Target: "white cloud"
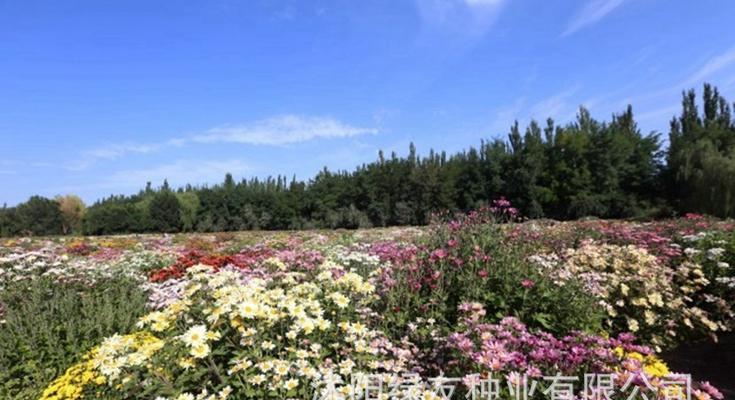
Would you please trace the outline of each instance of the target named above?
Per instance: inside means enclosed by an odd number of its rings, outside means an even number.
[[[74,171],[85,170],[101,160],[115,160],[129,155],[154,153],[168,148],[185,146],[191,144],[205,144],[224,143],[262,145],[284,145],[304,142],[324,138],[345,138],[368,134],[376,134],[379,130],[372,128],[357,127],[342,122],[332,117],[304,116],[287,114],[276,116],[248,124],[227,125],[213,128],[199,134],[171,138],[163,142],[142,144],[138,143],[126,143],[114,144],[82,152],[79,158],[65,168]]]
[[[86,152],[86,154],[94,158],[105,159],[116,159],[128,154],[134,153],[143,154],[150,153],[159,149],[161,145],[144,145],[127,143],[129,144],[118,144],[103,148],[95,149]]]
[[[218,182],[222,181],[226,173],[231,173],[235,176],[242,176],[251,169],[246,163],[238,159],[216,161],[208,160],[178,160],[172,163],[162,165],[151,168],[122,170],[111,174],[100,186],[119,188],[137,188],[149,181],[156,185],[160,185],[165,178],[172,187],[181,186],[188,183],[195,184]]]
[[[575,85],[558,93],[539,99],[534,102],[529,102],[527,97],[523,96],[515,99],[512,103],[504,107],[496,108],[489,126],[491,137],[498,137],[503,138],[509,131],[514,121],[517,120],[522,127],[534,120],[543,125],[547,118],[552,118],[556,123],[563,124],[569,122],[574,119],[579,106],[582,105],[589,108],[597,104],[600,100],[594,98],[578,103],[572,100],[573,96],[579,91],[579,86]]]
[[[735,64],[735,47],[729,48],[729,50],[710,59],[705,63],[693,74],[684,82],[680,85],[682,90],[686,87],[701,84],[706,79],[714,74]]]
[[[619,101],[618,106],[622,107],[628,104],[654,103],[658,106],[662,102],[668,102],[673,98],[678,97],[682,91],[691,89],[693,88],[699,90],[705,81],[719,75],[724,80],[722,88],[727,88],[734,80],[728,81],[728,79],[733,79],[735,76],[727,77],[724,72],[733,70],[735,66],[735,46],[728,50],[709,59],[703,63],[690,75],[686,78],[664,87],[654,90],[649,90],[644,93],[623,98]]]
[[[687,70],[691,71],[688,75],[682,74],[678,80],[662,86],[646,88],[643,81],[630,83],[615,91],[606,95],[611,99],[604,104],[605,108],[614,112],[620,111],[630,103],[634,106],[636,120],[643,131],[654,130],[665,131],[668,127],[668,121],[682,109],[679,100],[682,92],[693,88],[701,92],[701,85],[706,81],[710,80],[724,92],[730,89],[735,82],[735,46],[697,63]]]
[[[571,89],[568,89],[539,101],[537,103],[530,107],[529,117],[538,120],[544,120],[550,117],[559,120],[568,119],[569,116],[574,114],[577,106],[576,104],[570,104],[570,99],[577,91],[576,87]]]
[[[466,0],[464,1],[468,6],[475,7],[495,7],[500,6],[503,2],[505,0]]]
[[[79,158],[66,166],[66,169],[73,171],[79,171],[84,170],[95,164],[98,160],[115,160],[131,154],[148,154],[159,150],[165,145],[161,144],[146,144],[122,143],[120,144],[114,144],[94,149],[83,151]]]
[[[434,28],[439,28],[456,33],[482,34],[493,24],[506,1],[504,0],[414,0],[423,23],[428,26]]]
[[[493,118],[489,125],[489,132],[492,137],[504,137],[513,123],[513,121],[520,118],[522,113],[526,106],[527,101],[525,97],[518,97],[512,104],[505,106],[496,109],[492,117]]]
[[[225,126],[214,128],[203,134],[194,136],[191,141],[199,143],[233,143],[263,145],[282,145],[308,141],[319,138],[343,138],[366,134],[374,134],[378,132],[374,129],[350,126],[332,118],[322,117],[308,117],[293,115],[283,115],[264,120],[251,124]]]
[[[667,118],[670,118],[675,115],[681,108],[681,104],[673,104],[661,107],[644,112],[636,114],[635,117],[637,121],[650,122],[648,121],[659,122]]]
[[[30,168],[43,168],[56,167],[57,165],[49,162],[45,162],[37,161],[29,162],[6,159],[0,159],[0,175],[18,175],[20,171],[24,171]]]
[[[623,4],[626,0],[593,0],[588,2],[585,6],[580,9],[562,34],[562,36],[567,36],[596,23],[602,19]]]

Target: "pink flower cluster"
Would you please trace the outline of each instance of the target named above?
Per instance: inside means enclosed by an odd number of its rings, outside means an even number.
[[[382,241],[373,243],[367,249],[368,253],[378,257],[382,263],[386,264],[384,267],[380,268],[379,273],[376,279],[376,283],[379,290],[384,293],[394,287],[397,283],[395,273],[398,268],[402,269],[417,265],[417,259],[419,251],[418,247],[414,245],[402,244],[392,241]]]
[[[507,218],[514,219],[519,216],[519,212],[516,208],[512,206],[511,202],[504,197],[500,197],[500,198],[492,201],[489,210],[494,214],[502,218]]]
[[[604,236],[607,242],[614,244],[626,245],[631,244],[644,248],[664,262],[682,255],[681,249],[677,246],[673,246],[673,239],[665,231],[661,225],[647,224],[632,224],[616,222],[609,222],[605,221],[599,223],[596,230]]]
[[[498,375],[516,379],[522,374],[532,378],[538,378],[560,374],[564,376],[582,376],[586,374],[611,374],[620,385],[628,381],[642,389],[653,386],[659,390],[659,395],[666,393],[667,383],[658,375],[651,375],[647,370],[652,364],[659,369],[662,365],[649,347],[636,345],[634,336],[626,332],[613,339],[580,332],[575,332],[560,338],[544,332],[532,332],[515,317],[506,317],[496,324],[483,323],[485,311],[480,303],[465,303],[458,306],[462,316],[459,331],[448,335],[445,345],[452,355],[447,365],[457,372],[473,371],[478,373]],[[723,394],[707,382],[693,382],[693,395],[698,399],[724,399]]]
[[[324,261],[324,257],[321,252],[314,250],[305,250],[307,249],[296,250],[288,248],[290,249],[286,249],[280,250],[276,253],[276,257],[293,269],[309,271],[313,270]]]
[[[455,362],[464,364],[457,367],[486,371],[512,371],[525,373],[536,378],[552,371],[574,375],[583,370],[596,373],[609,372],[611,368],[618,360],[613,349],[620,346],[626,351],[633,351],[646,355],[653,353],[649,348],[635,345],[633,336],[624,334],[613,340],[583,333],[574,333],[561,338],[556,338],[551,334],[542,332],[534,333],[530,332],[525,325],[515,318],[507,316],[497,324],[481,323],[486,310],[478,303],[464,303],[460,307],[463,317],[461,330],[450,335],[447,342],[448,347],[459,352]]]

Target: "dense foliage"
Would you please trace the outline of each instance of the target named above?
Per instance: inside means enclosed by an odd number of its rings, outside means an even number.
[[[735,215],[735,122],[732,118],[729,105],[716,89],[705,84],[703,96],[703,111],[701,115],[697,107],[695,94],[692,90],[684,95],[682,117],[672,120],[670,134],[670,147],[667,158],[669,167],[671,195],[679,209],[729,217]]]
[[[34,399],[40,395],[40,390],[75,362],[79,360],[80,355],[94,347],[100,340],[117,332],[128,332],[145,310],[146,297],[137,282],[123,278],[106,278],[91,284],[76,282],[60,282],[48,275],[33,280],[14,282],[4,287],[0,295],[0,304],[6,305],[0,316],[0,373],[0,398]]]
[[[505,234],[503,225],[492,223],[514,208],[502,207],[507,201],[495,201],[492,207],[481,209],[459,217],[448,223],[434,224],[424,242],[418,247],[391,249],[385,244],[381,254],[402,255],[393,259],[391,265],[400,264],[401,268],[392,267],[379,269],[379,280],[386,291],[381,298],[382,307],[392,311],[384,317],[387,330],[405,330],[407,325],[420,318],[430,318],[445,326],[454,326],[458,321],[457,307],[466,302],[480,302],[488,315],[498,320],[506,315],[516,317],[532,328],[545,330],[555,334],[564,334],[574,330],[595,331],[601,329],[602,313],[598,312],[596,299],[573,282],[568,285],[559,285],[526,257],[533,250],[524,244],[515,242]]]
[[[607,122],[597,121],[582,107],[575,122],[562,126],[548,120],[543,126],[533,121],[523,132],[516,122],[505,140],[494,140],[453,155],[432,152],[420,158],[412,144],[406,157],[380,155],[377,161],[363,165],[351,172],[324,170],[307,182],[281,177],[235,181],[229,173],[222,184],[200,187],[189,186],[172,191],[166,182],[159,190],[149,186],[132,196],[111,196],[92,205],[86,213],[67,197],[56,202],[36,197],[16,207],[0,209],[0,235],[79,233],[100,234],[135,232],[202,232],[262,229],[349,228],[426,224],[433,213],[440,211],[467,211],[502,196],[511,200],[526,218],[545,217],[564,220],[590,216],[607,218],[656,217],[696,212],[725,217],[735,216],[735,126],[728,103],[713,87],[704,85],[703,112],[698,111],[694,90],[684,94],[682,115],[672,121],[665,158],[658,133],[641,134],[630,107]]]

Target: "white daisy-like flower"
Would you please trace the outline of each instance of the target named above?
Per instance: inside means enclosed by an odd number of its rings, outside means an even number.
[[[292,390],[298,387],[299,383],[298,380],[294,379],[288,379],[284,384],[284,388],[288,390]]]
[[[191,348],[190,354],[195,358],[203,358],[207,357],[210,353],[211,350],[208,344],[202,344],[201,345],[195,346]]]
[[[198,347],[206,344],[207,336],[207,327],[204,325],[195,325],[188,330],[181,336],[181,340],[186,344],[191,347]]]

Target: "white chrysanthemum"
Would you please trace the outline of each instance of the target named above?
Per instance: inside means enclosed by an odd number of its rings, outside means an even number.
[[[294,379],[288,379],[284,384],[284,388],[287,390],[292,390],[298,387],[300,385],[299,384],[298,380]]]
[[[211,350],[208,344],[202,344],[197,346],[196,346],[191,349],[190,354],[195,358],[203,358],[207,357],[210,353]]]
[[[207,336],[207,327],[204,325],[197,325],[192,327],[188,330],[181,336],[181,340],[186,344],[191,347],[197,347],[206,344]]]
[[[258,313],[259,308],[257,304],[248,300],[241,303],[237,306],[237,310],[240,316],[244,318],[248,318],[250,319],[255,318]]]
[[[349,298],[338,292],[337,292],[330,294],[330,298],[335,304],[338,307],[342,309],[346,308],[349,304]]]

